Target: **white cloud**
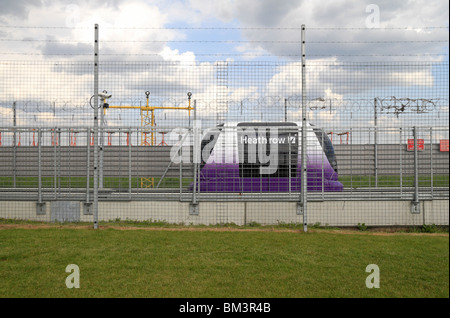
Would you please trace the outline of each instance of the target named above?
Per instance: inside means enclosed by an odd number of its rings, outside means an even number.
[[[414,85],[431,87],[434,82],[434,78],[431,71],[431,67],[419,72],[418,71],[402,72],[391,72],[391,83],[396,83],[396,85],[406,86],[410,86]]]
[[[258,88],[255,86],[252,86],[248,87],[239,87],[235,89],[231,92],[230,96],[230,100],[239,102],[246,99],[257,99],[259,96]]]
[[[178,49],[172,50],[167,46],[158,54],[162,56],[165,61],[175,61],[182,62],[182,66],[184,64],[190,64],[195,63],[196,58],[194,53],[189,51],[187,52],[180,53]]]

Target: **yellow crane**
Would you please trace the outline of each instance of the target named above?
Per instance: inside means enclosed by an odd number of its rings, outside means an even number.
[[[104,99],[104,109],[139,109],[141,117],[141,127],[143,128],[141,132],[141,145],[146,146],[154,146],[156,145],[155,110],[163,109],[182,110],[188,110],[188,114],[190,118],[190,112],[194,109],[191,105],[191,99],[192,93],[190,92],[187,93],[188,99],[188,107],[152,106],[149,105],[149,99],[150,91],[145,91],[146,99],[146,106],[119,106],[109,105],[106,103],[106,99]],[[150,188],[154,187],[154,177],[147,178],[141,177],[141,188]]]

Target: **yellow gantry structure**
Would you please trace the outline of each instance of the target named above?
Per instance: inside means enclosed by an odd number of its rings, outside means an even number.
[[[189,92],[187,93],[188,97],[188,107],[183,107],[149,106],[149,98],[150,92],[146,91],[146,106],[118,106],[110,105],[106,108],[115,109],[139,109],[141,118],[141,127],[143,128],[141,132],[141,145],[146,146],[156,146],[156,135],[155,110],[163,109],[182,110],[187,110],[190,118],[190,112],[194,109],[191,105],[191,93]],[[141,178],[141,188],[150,188],[154,187],[154,178],[153,177],[149,178]]]

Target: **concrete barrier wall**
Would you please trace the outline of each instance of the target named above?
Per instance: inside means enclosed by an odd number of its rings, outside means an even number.
[[[128,201],[126,202],[99,202],[99,223],[107,221],[121,220],[142,221],[162,221],[175,224],[196,225],[202,224],[207,225],[233,223],[239,225],[245,225],[254,222],[264,225],[271,225],[297,223],[303,223],[303,216],[297,214],[297,202],[199,202],[199,215],[190,215],[189,202],[169,201]],[[309,225],[317,224],[331,226],[356,226],[363,223],[367,226],[418,226],[426,224],[449,225],[449,200],[426,200],[420,202],[420,214],[411,214],[410,201],[339,201],[309,202],[307,218]],[[37,213],[37,202],[23,201],[0,201],[0,218],[52,222],[72,221],[93,222],[93,216],[84,214],[84,203],[77,201],[68,201],[61,205],[61,201],[46,202],[41,214]]]

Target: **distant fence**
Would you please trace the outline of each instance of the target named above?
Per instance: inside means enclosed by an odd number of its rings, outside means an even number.
[[[101,157],[101,180],[97,196],[100,221],[126,219],[139,221],[146,220],[199,224],[224,223],[246,224],[254,222],[265,224],[301,222],[300,193],[295,187],[275,192],[259,190],[234,192],[201,190],[200,186],[204,179],[202,165],[194,163],[194,147],[188,143],[187,147],[189,154],[181,164],[172,161],[175,145],[145,146],[134,143],[129,137],[141,134],[140,129],[118,128],[124,136],[116,135],[116,141],[105,136]],[[310,222],[332,225],[353,226],[362,223],[375,226],[436,224],[448,226],[449,178],[449,152],[431,135],[415,152],[408,143],[411,131],[415,129],[417,136],[430,136],[430,127],[396,129],[402,135],[397,144],[352,144],[352,138],[334,142],[339,180],[343,185],[343,190],[335,192],[320,186],[307,193]],[[94,151],[87,128],[78,129],[77,144],[72,136],[70,144],[70,129],[20,129],[23,138],[34,140],[34,145],[18,145],[18,132],[10,129],[1,129],[3,140],[0,150],[0,218],[6,218],[57,221],[92,221],[92,204],[95,197],[94,186]],[[435,129],[435,137],[448,136],[448,128]],[[306,173],[321,175],[326,173],[323,163],[322,170]],[[67,144],[61,141],[62,132],[67,132]],[[298,182],[293,176],[289,184]],[[193,188],[196,179],[200,188]],[[185,132],[193,132],[187,127]],[[266,179],[260,175],[261,182]]]
[[[0,148],[1,176],[6,177],[20,177],[33,176],[37,178],[40,164],[42,177],[62,176],[67,177],[84,177],[93,175],[93,147],[86,146],[86,134],[78,137],[78,144],[68,145],[62,145],[58,143],[40,145],[41,158],[39,161],[39,147],[36,142],[34,146],[20,145],[15,147],[4,138],[3,144]],[[339,176],[375,176],[375,169],[380,176],[398,176],[402,174],[409,176],[414,175],[414,151],[408,148],[407,138],[397,144],[378,144],[375,152],[375,144],[351,144],[347,142],[334,144],[338,165]],[[164,177],[169,178],[173,177],[180,178],[180,170],[185,178],[192,177],[192,159],[193,151],[191,145],[190,156],[190,162],[184,163],[181,170],[170,169],[171,162],[170,155],[173,145],[156,146],[126,145],[109,144],[105,137],[103,173],[104,177],[136,178],[148,176],[161,177],[165,173]],[[418,168],[421,175],[438,176],[449,175],[449,152],[435,139],[432,143],[428,140],[417,153],[418,159]],[[37,133],[37,129],[22,129],[22,134]],[[42,134],[49,135],[49,130],[43,130]],[[138,129],[133,129],[131,133],[138,134]],[[122,134],[128,133],[127,129],[122,129]],[[429,128],[422,128],[422,131],[429,132]],[[6,131],[11,134],[11,129],[3,131],[4,136]],[[440,130],[448,135],[448,131]],[[36,186],[30,183],[30,187]],[[3,182],[0,186],[5,187]],[[403,129],[403,133],[408,130]]]
[[[147,146],[133,146],[129,148],[125,146],[104,146],[104,177],[123,177],[162,176],[170,162],[171,147]],[[41,149],[41,168],[43,177],[51,177],[55,175],[55,168],[58,174],[66,177],[73,176],[86,176],[89,168],[89,175],[93,174],[93,149],[90,149],[89,162],[88,164],[87,146],[62,146],[54,147],[44,145]],[[375,164],[374,145],[338,145],[334,146],[337,157],[339,176],[375,176]],[[20,177],[29,176],[37,176],[39,162],[38,157],[37,147],[23,146],[15,148],[15,165],[14,162],[14,148],[5,146],[0,148],[0,157],[2,161],[2,176],[13,176],[15,171],[16,176]],[[379,144],[378,149],[378,174],[384,176],[399,175],[401,171],[405,175],[414,175],[414,152],[407,150],[407,145]],[[430,150],[419,152],[419,168],[420,174],[449,175],[448,154],[440,150],[440,145],[435,143],[431,145],[427,144]],[[179,172],[169,168],[165,177],[179,177]],[[183,176],[187,177],[189,169],[192,169],[192,164],[186,163],[183,167]]]

